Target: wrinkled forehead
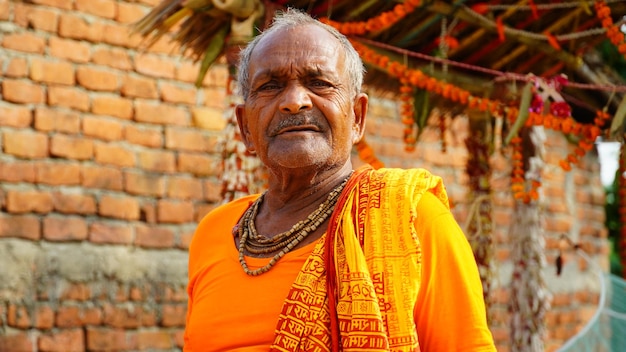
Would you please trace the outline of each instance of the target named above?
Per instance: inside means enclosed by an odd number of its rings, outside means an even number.
[[[278,57],[283,56],[284,59],[295,58],[310,55],[333,58],[331,57],[339,57],[343,60],[345,53],[338,39],[322,27],[309,24],[283,28],[270,33],[259,41],[251,53],[251,61],[258,63],[270,57]]]

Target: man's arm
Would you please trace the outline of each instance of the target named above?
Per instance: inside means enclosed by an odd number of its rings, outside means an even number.
[[[465,236],[447,207],[440,202],[435,196],[427,192],[418,203],[417,216],[415,223],[422,250],[422,279],[414,313],[421,351],[495,351],[492,335],[488,328],[480,278],[471,248]]]

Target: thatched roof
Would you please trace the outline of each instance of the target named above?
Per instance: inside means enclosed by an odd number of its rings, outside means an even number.
[[[411,1],[419,6],[388,28],[350,37],[389,57],[470,92],[474,95],[487,97],[505,102],[519,100],[518,92],[529,74],[548,80],[559,75],[567,76],[560,93],[572,107],[572,116],[583,123],[594,119],[594,111],[608,106],[609,113],[613,115],[626,92],[626,49],[621,53],[607,39],[607,34],[593,1],[579,0],[559,1],[515,1],[505,0],[494,2],[456,0],[451,2],[441,1]],[[347,0],[264,0],[263,15],[256,22],[256,26],[263,27],[277,9],[292,7],[304,10],[318,18],[326,18],[339,23],[366,21],[386,13],[393,13],[397,6],[406,2],[368,0],[359,2]],[[174,13],[180,13],[184,4],[205,4],[189,13],[181,28],[200,28],[200,23],[204,23],[202,38],[191,41],[188,34],[186,43],[200,58],[210,44],[219,46],[220,40],[215,40],[217,30],[230,26],[233,17],[215,7],[211,0],[165,0],[152,15],[152,22],[143,21],[142,33],[147,36],[155,34],[154,28],[163,28],[163,19]],[[397,92],[399,82],[380,69],[370,64],[366,81],[369,86],[388,92]],[[614,26],[619,26],[626,13],[626,1],[605,1]],[[191,23],[191,14],[212,20]],[[223,47],[223,53],[228,46],[227,38]],[[180,35],[177,40],[185,42]]]

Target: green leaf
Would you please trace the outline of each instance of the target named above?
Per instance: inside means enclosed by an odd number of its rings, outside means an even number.
[[[513,137],[518,134],[519,130],[523,127],[527,120],[529,116],[529,109],[532,98],[532,82],[528,82],[523,89],[520,102],[518,116],[511,129],[505,139],[504,144],[508,145]]]
[[[215,34],[211,40],[209,45],[206,50],[204,54],[200,68],[200,70],[195,83],[196,87],[201,87],[203,81],[210,67],[223,51],[225,40],[230,28],[230,24],[225,23]]]
[[[430,114],[430,101],[429,92],[424,89],[416,89],[413,96],[414,114],[413,118],[418,128],[416,139],[417,140],[425,128]]]

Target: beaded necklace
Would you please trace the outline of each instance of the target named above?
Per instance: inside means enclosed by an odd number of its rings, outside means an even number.
[[[244,272],[248,275],[254,276],[262,274],[270,270],[276,263],[281,258],[305,239],[308,235],[316,230],[332,213],[337,201],[351,174],[343,182],[332,190],[325,201],[305,219],[299,221],[288,230],[269,238],[258,234],[254,221],[258,213],[259,207],[263,201],[265,194],[264,192],[246,211],[242,217],[237,227],[239,238],[238,253],[239,251],[239,260]],[[245,251],[251,254],[269,254],[278,251],[265,266],[259,268],[254,270],[250,270],[245,260]]]

